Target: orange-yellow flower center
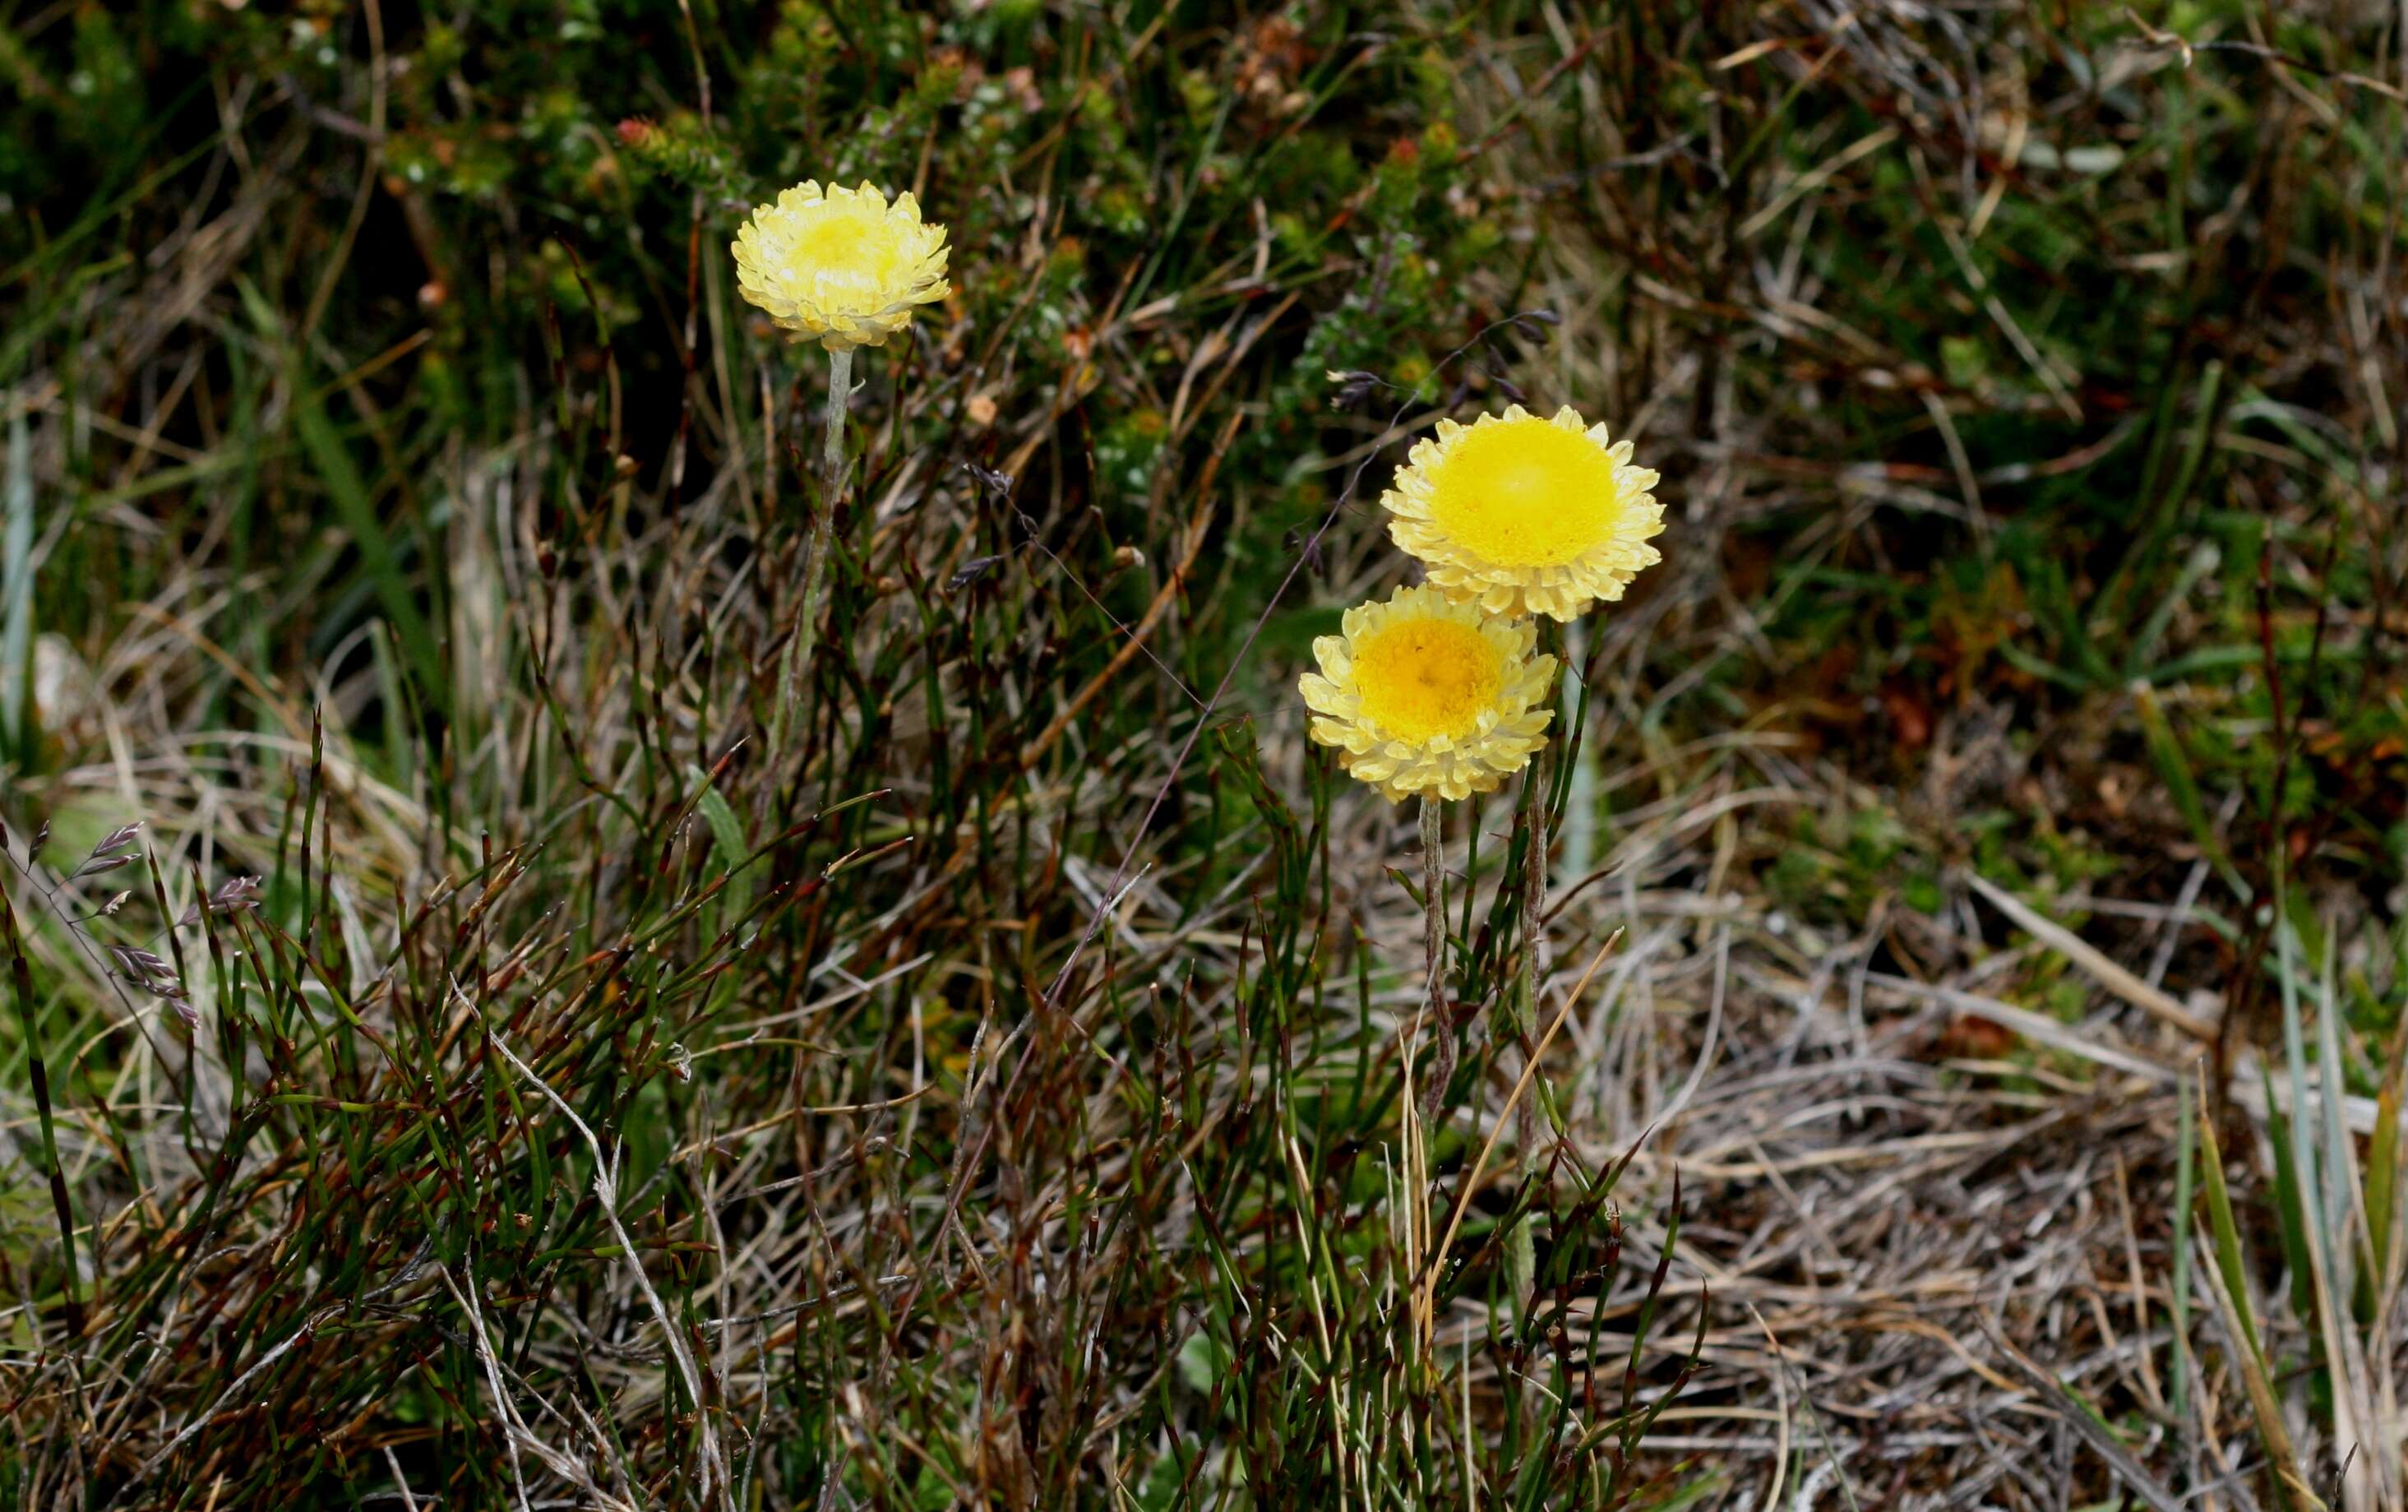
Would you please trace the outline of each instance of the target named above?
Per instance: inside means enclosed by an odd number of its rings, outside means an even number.
[[[1481,714],[1495,707],[1504,673],[1502,655],[1476,626],[1447,618],[1410,618],[1398,620],[1370,636],[1354,650],[1354,672],[1363,717],[1383,734],[1412,743],[1439,736],[1458,738],[1475,730]]]
[[[1558,566],[1573,561],[1611,538],[1624,511],[1610,457],[1590,437],[1537,417],[1483,424],[1465,431],[1432,473],[1431,523],[1453,540],[1491,565],[1511,568]]]

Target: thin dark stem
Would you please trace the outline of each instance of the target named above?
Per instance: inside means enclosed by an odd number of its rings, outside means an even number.
[[[30,1080],[39,1122],[46,1175],[62,1240],[63,1292],[70,1336],[80,1340],[86,1327],[79,1286],[73,1211],[58,1149],[47,1065],[40,1047],[37,1017],[29,965],[13,910],[4,893],[0,893],[0,928],[5,929],[14,986],[26,1044]]]

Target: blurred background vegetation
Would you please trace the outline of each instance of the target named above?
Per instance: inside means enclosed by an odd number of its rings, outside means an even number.
[[[521,0],[0,0],[0,781],[13,1012],[0,1025],[0,1497],[9,1505],[1202,1506],[1742,1505],[1780,1494],[2054,1506],[2160,1487],[2234,1507],[2401,1494],[2334,1404],[2387,1380],[2408,839],[2402,406],[2408,402],[2408,18],[2384,0],[1777,3]],[[1515,399],[1601,418],[1664,475],[1666,563],[1572,639],[1574,723],[1544,804],[1557,900],[1542,947],[1519,915],[1531,832],[1504,798],[1467,815],[1435,1208],[1466,1216],[1440,1284],[1396,1262],[1398,1041],[1421,967],[1406,824],[1303,746],[1294,675],[1343,607],[1404,579],[1374,500],[1415,433]],[[736,297],[725,246],[748,208],[805,177],[910,188],[952,234],[953,297],[864,365],[829,610],[800,731],[771,742],[824,375]],[[1627,932],[1492,1171],[1474,1167],[1541,1033],[1504,990],[1521,951],[1544,949],[1557,1001],[1611,929]],[[2211,1299],[2197,1291],[2200,1161],[2230,1163]],[[1417,1357],[1398,1297],[1439,1288],[1438,1356]],[[2037,1384],[1980,1346],[1979,1312],[2051,1373]]]

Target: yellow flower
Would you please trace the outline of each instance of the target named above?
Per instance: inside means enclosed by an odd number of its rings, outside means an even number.
[[[1394,800],[1426,790],[1450,800],[1495,789],[1543,745],[1552,710],[1545,706],[1556,662],[1551,655],[1532,656],[1536,631],[1526,620],[1496,619],[1427,585],[1400,589],[1386,603],[1365,603],[1346,612],[1340,635],[1318,638],[1312,649],[1321,670],[1299,677],[1298,689],[1312,713],[1309,732],[1315,742],[1337,747],[1341,766]]]
[[[1599,600],[1618,600],[1634,575],[1661,557],[1646,540],[1662,530],[1662,510],[1650,492],[1660,475],[1631,465],[1629,441],[1610,444],[1605,425],[1585,426],[1576,411],[1565,406],[1551,419],[1530,414],[1515,404],[1499,416],[1483,415],[1471,427],[1440,420],[1436,439],[1418,442],[1383,499],[1396,544],[1426,564],[1429,582],[1498,614],[1544,614],[1568,622]]]
[[[908,191],[889,204],[882,191],[866,181],[856,190],[808,181],[781,192],[775,204],[757,207],[732,244],[741,295],[782,326],[832,351],[879,345],[910,324],[916,307],[947,296],[945,227],[924,223],[915,197]]]

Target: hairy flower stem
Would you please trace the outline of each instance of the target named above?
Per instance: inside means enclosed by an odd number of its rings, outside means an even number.
[[[1448,1016],[1444,980],[1443,956],[1445,937],[1443,884],[1441,800],[1426,793],[1419,800],[1424,889],[1426,916],[1425,936],[1429,1009],[1432,1024],[1442,1025]]]
[[[1428,1001],[1426,1020],[1440,1044],[1445,1044],[1449,1017],[1445,986],[1444,952],[1445,941],[1441,799],[1426,792],[1418,799],[1426,922],[1425,938]],[[1428,1239],[1428,1216],[1424,1206],[1427,1190],[1423,1104],[1435,1104],[1435,1096],[1415,1093],[1414,1058],[1420,1030],[1408,1028],[1403,1045],[1405,1078],[1401,1113],[1405,1166],[1400,1194],[1404,1203],[1405,1274],[1418,1277],[1425,1264],[1437,1262],[1425,1253]],[[1416,1357],[1426,1361],[1433,1323],[1425,1294],[1425,1303],[1412,1307]],[[1443,1093],[1443,1073],[1434,1064],[1428,1071]]]
[[[1549,787],[1550,754],[1567,747],[1568,736],[1561,725],[1561,681],[1551,682],[1547,698],[1556,704],[1555,740],[1534,755],[1522,775],[1526,841],[1516,1031],[1526,1039],[1539,1030],[1540,985],[1545,972],[1546,934],[1544,922],[1549,873],[1549,828],[1546,797]],[[1539,1097],[1535,1096],[1520,1104],[1517,1135],[1526,1170],[1535,1169],[1539,1157],[1541,1113]],[[1560,633],[1553,624],[1541,626],[1541,650],[1560,653]]]
[[[839,347],[830,353],[830,379],[820,467],[820,496],[810,526],[804,565],[803,588],[795,632],[790,641],[772,732],[772,749],[782,756],[793,714],[800,701],[802,684],[810,677],[811,657],[815,649],[820,598],[835,519],[844,482],[843,428],[849,406],[853,348]]]
[[[1418,1110],[1425,1126],[1438,1120],[1444,1096],[1457,1065],[1457,1038],[1452,1006],[1446,991],[1444,957],[1447,939],[1445,914],[1441,799],[1426,794],[1420,799],[1426,910],[1426,945],[1427,956],[1429,1007],[1427,1028],[1431,1047],[1426,1077],[1420,1091]]]
[[[1544,915],[1548,879],[1547,853],[1548,842],[1544,792],[1543,756],[1535,756],[1524,772],[1523,794],[1527,848],[1524,871],[1523,935],[1517,999],[1518,1030],[1526,1034],[1537,1027],[1539,988],[1544,936]]]

